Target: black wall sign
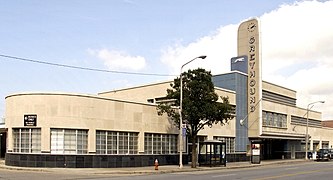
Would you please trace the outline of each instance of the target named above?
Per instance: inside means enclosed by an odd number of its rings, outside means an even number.
[[[24,115],[24,126],[37,126],[37,115],[33,115],[32,114],[28,115]]]

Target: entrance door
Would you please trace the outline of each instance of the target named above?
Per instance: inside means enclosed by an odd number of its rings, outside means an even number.
[[[0,158],[4,158],[5,157],[6,149],[6,132],[2,132],[1,134],[0,132]]]

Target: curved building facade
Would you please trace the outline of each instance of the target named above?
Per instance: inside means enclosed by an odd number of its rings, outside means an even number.
[[[134,102],[129,100],[121,100],[100,96],[59,93],[18,93],[6,97],[6,114],[7,142],[6,165],[37,167],[125,167],[147,166],[152,165],[157,157],[161,165],[174,164],[178,164],[179,157],[178,150],[178,135],[179,131],[166,116],[158,116],[155,103]],[[222,135],[220,127],[215,126],[208,134],[214,133]],[[233,93],[228,91],[217,90],[220,95],[226,95],[232,97]],[[230,128],[233,123],[229,126],[221,127],[226,132],[233,133],[233,128]],[[184,163],[188,162],[186,154],[184,158]]]

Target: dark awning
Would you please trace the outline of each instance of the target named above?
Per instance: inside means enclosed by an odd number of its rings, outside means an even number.
[[[292,140],[305,140],[305,137],[292,137],[288,136],[290,137],[284,136],[267,136],[263,135],[258,138],[263,139],[277,139]]]
[[[262,139],[276,139],[293,140],[305,140],[305,134],[288,134],[284,133],[268,132],[262,132],[264,133],[257,138]]]

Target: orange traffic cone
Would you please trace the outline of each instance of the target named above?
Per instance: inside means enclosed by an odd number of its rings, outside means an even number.
[[[154,166],[155,166],[155,170],[158,170],[159,162],[158,164],[158,159],[155,159]]]

